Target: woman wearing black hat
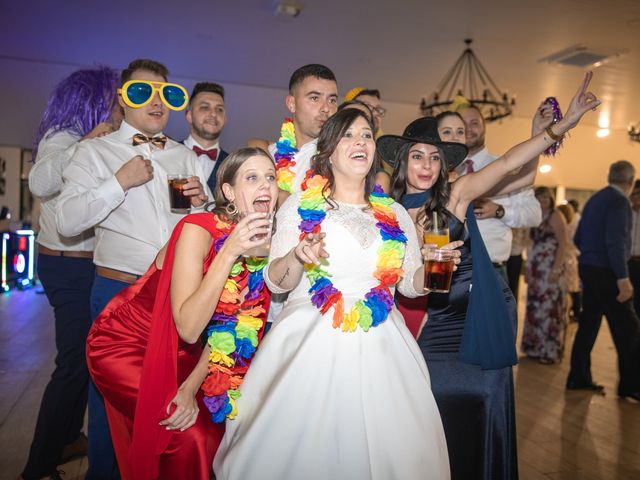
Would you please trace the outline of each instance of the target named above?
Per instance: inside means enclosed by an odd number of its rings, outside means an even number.
[[[378,140],[378,151],[385,160],[395,166],[391,193],[411,212],[419,231],[431,226],[432,212],[437,212],[441,222],[447,223],[451,240],[462,240],[466,243],[461,248],[463,260],[454,274],[450,292],[446,294],[430,294],[428,304],[429,318],[418,340],[430,370],[433,391],[443,420],[449,453],[452,479],[517,479],[517,463],[513,385],[511,366],[517,362],[515,347],[516,316],[515,303],[506,285],[496,275],[477,227],[471,202],[491,191],[492,195],[507,193],[531,184],[535,177],[535,168],[526,168],[510,184],[501,183],[509,173],[528,163],[575,126],[586,112],[597,107],[601,102],[587,89],[591,76],[588,72],[571,103],[564,119],[552,125],[547,121],[546,130],[509,150],[504,156],[477,172],[463,176],[452,183],[447,182],[448,173],[465,159],[468,151],[463,144],[440,141],[436,118],[426,117],[412,122],[401,136],[385,135]]]

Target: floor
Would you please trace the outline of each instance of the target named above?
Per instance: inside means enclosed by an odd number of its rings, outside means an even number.
[[[542,365],[523,358],[516,370],[517,422],[520,478],[524,480],[636,480],[640,479],[640,404],[620,400],[614,395],[617,378],[616,357],[608,329],[604,322],[592,358],[594,379],[606,386],[606,397],[585,392],[564,390],[564,384],[568,369],[568,357],[559,365]],[[33,289],[22,292],[14,291],[0,296],[0,479],[15,479],[24,466],[42,393],[51,372],[54,358],[52,313],[45,296]],[[66,480],[81,479],[86,471],[86,460],[82,459],[61,466]],[[576,326],[571,324],[567,336],[569,353]],[[520,310],[522,322],[522,300]]]

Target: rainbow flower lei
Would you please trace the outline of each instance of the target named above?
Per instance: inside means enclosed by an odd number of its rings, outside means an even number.
[[[263,270],[267,262],[267,258],[240,258],[232,267],[207,330],[208,344],[211,349],[208,374],[201,387],[204,393],[204,402],[211,414],[211,418],[214,423],[222,423],[226,418],[233,419],[237,413],[235,401],[241,396],[238,388],[243,379],[261,337],[266,315],[265,303],[268,299],[263,277]],[[215,216],[217,233],[214,237],[214,250],[218,252],[235,226]],[[241,303],[240,295],[246,286],[249,290]]]
[[[379,248],[374,277],[379,280],[379,284],[371,289],[363,299],[359,300],[345,314],[343,295],[331,282],[329,272],[321,265],[306,264],[304,268],[311,285],[310,292],[312,303],[324,314],[333,306],[333,328],[340,328],[345,332],[354,332],[358,325],[366,332],[371,327],[375,327],[385,321],[394,303],[393,296],[389,287],[396,284],[403,275],[402,264],[405,253],[407,238],[398,223],[396,215],[390,207],[394,202],[377,184],[369,199],[383,242]],[[309,233],[320,233],[322,222],[326,216],[327,202],[323,194],[328,179],[319,175],[308,175],[302,186],[302,192],[298,212],[302,220],[299,226],[301,240]]]
[[[292,159],[298,151],[296,147],[295,129],[292,118],[285,118],[281,128],[280,137],[276,145],[276,151],[275,156],[277,176],[277,184],[280,189],[293,194],[293,181],[295,174],[292,169],[297,163]]]

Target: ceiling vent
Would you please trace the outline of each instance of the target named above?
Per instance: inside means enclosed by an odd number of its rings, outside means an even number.
[[[610,48],[592,48],[581,45],[576,45],[539,59],[540,63],[544,62],[548,63],[585,68],[595,68],[618,58],[625,54],[626,52]]]

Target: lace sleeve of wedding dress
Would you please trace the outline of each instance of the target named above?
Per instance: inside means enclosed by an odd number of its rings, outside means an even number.
[[[299,193],[290,196],[286,201],[285,201],[276,214],[276,230],[271,243],[269,262],[265,268],[263,275],[267,286],[272,293],[279,294],[285,293],[289,291],[281,288],[269,280],[269,268],[273,260],[283,257],[285,255],[298,244],[299,233],[298,226],[300,218],[297,212],[297,208],[299,203]]]
[[[405,296],[409,298],[413,298],[424,295],[424,292],[416,292],[413,283],[413,278],[416,271],[423,265],[416,230],[413,221],[405,209],[398,203],[393,203],[392,207],[396,214],[399,223],[407,238],[406,250],[403,264],[404,276],[397,285],[398,290]]]

